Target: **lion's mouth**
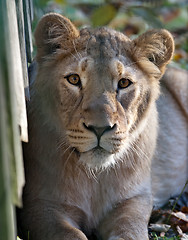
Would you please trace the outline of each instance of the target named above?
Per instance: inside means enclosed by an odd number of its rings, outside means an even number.
[[[97,146],[95,147],[90,149],[86,151],[80,152],[82,151],[80,151],[76,148],[75,147],[75,152],[78,154],[86,153],[95,152],[99,154],[100,152],[103,153],[108,153],[108,154],[112,153],[99,146]]]
[[[102,154],[106,154],[104,153],[108,154],[112,154],[112,152],[108,151],[102,147],[98,145],[98,146],[95,147],[84,152],[81,153],[90,153],[99,154],[97,155]]]
[[[102,147],[98,145],[98,146],[95,147],[87,150],[88,151],[79,151],[79,149],[78,148],[74,148],[76,153],[80,156],[82,154],[92,154],[100,156],[108,154],[106,155],[112,155],[117,153],[120,151],[117,151],[113,150],[109,151]]]
[[[106,151],[107,152],[105,149],[98,145],[99,146],[97,146],[94,148],[90,150],[97,151]]]

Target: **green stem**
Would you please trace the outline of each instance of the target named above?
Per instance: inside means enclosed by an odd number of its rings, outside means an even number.
[[[175,202],[173,206],[172,211],[173,212],[177,204],[177,203],[182,195],[185,189],[188,184],[188,180],[187,180],[180,194]],[[173,214],[170,214],[167,220],[167,224],[168,224],[170,219],[172,215]]]

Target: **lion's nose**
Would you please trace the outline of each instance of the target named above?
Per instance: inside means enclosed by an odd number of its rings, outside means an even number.
[[[98,140],[100,139],[102,135],[106,132],[108,132],[114,129],[116,124],[115,124],[111,127],[112,126],[97,127],[92,125],[88,125],[88,126],[84,123],[83,122],[84,127],[88,130],[94,133],[95,133],[96,137],[97,135]]]

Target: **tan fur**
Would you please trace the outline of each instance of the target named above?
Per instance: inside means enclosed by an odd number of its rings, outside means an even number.
[[[188,73],[187,71],[174,68],[169,68],[161,81],[161,95],[157,103],[159,115],[159,130],[157,148],[152,164],[153,192],[154,198],[154,206],[156,207],[161,206],[166,203],[169,198],[180,194],[183,189],[188,178],[188,154],[187,150],[188,144]]]
[[[148,239],[147,232],[147,225],[152,207],[151,188],[151,160],[155,150],[158,124],[157,119],[156,101],[159,95],[159,80],[163,75],[166,65],[172,57],[174,45],[170,33],[165,30],[151,30],[132,41],[122,34],[106,28],[77,30],[69,20],[57,14],[47,14],[39,23],[35,33],[37,49],[37,75],[32,87],[32,98],[28,106],[29,132],[30,139],[29,144],[25,144],[24,149],[26,176],[26,184],[23,197],[24,205],[20,215],[23,234],[25,239],[29,230],[30,240],[86,240],[95,232],[104,240],[133,240]],[[79,74],[81,81],[81,86],[76,86],[69,83],[66,77],[70,74]],[[118,81],[123,78],[129,79],[132,83],[128,88],[118,90]]]

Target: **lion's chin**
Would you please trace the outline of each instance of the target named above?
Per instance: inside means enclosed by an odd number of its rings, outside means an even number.
[[[96,171],[101,171],[106,169],[110,167],[111,166],[115,165],[116,161],[115,160],[115,154],[113,154],[107,151],[102,148],[95,148],[91,150],[86,152],[80,153],[79,163],[80,161],[80,163],[85,165],[86,166],[90,169],[92,169]]]

